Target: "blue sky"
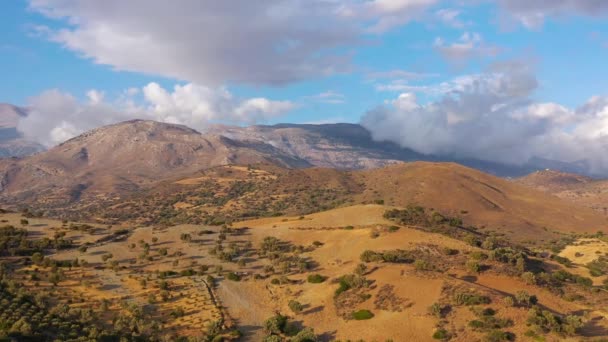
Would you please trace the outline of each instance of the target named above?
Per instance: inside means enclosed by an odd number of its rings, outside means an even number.
[[[18,0],[1,2],[0,39],[0,101],[31,107],[35,115],[20,126],[26,135],[39,135],[50,126],[59,131],[43,140],[48,145],[97,125],[137,116],[187,124],[199,129],[213,122],[236,124],[290,122],[365,122],[375,136],[411,146],[410,142],[391,130],[374,131],[374,127],[388,124],[379,120],[391,116],[393,125],[405,131],[427,126],[426,134],[438,134],[429,118],[444,125],[442,133],[455,139],[453,129],[477,129],[490,111],[495,121],[484,123],[484,129],[517,117],[505,126],[518,127],[514,135],[531,133],[530,139],[555,139],[555,132],[579,132],[572,139],[600,137],[604,130],[590,130],[590,118],[600,119],[601,109],[582,118],[582,109],[595,95],[604,98],[608,93],[608,6],[592,0],[475,0],[271,0],[258,5],[246,0],[216,1],[135,1]],[[441,144],[430,144],[418,150],[459,154],[495,154],[497,149],[519,149],[501,141],[488,141],[491,151],[454,151]],[[509,159],[519,159],[541,154],[556,157],[557,152],[536,150]],[[509,113],[494,110],[508,107]]]

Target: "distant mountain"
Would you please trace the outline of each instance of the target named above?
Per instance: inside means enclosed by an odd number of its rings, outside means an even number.
[[[136,190],[164,179],[187,175],[197,171],[219,165],[233,164],[270,163],[287,167],[302,167],[311,166],[307,162],[287,155],[269,145],[260,146],[257,142],[246,143],[211,134],[204,135],[188,127],[151,121],[134,120],[92,130],[65,142],[47,151],[22,159],[0,159],[0,203],[3,196],[5,202],[32,201],[59,204],[72,202],[84,197],[105,197]]]
[[[13,157],[18,157],[27,156],[44,150],[43,146],[37,143],[25,139],[21,133],[17,131],[17,126],[19,119],[26,116],[27,114],[26,110],[9,104],[4,104],[0,103],[0,158]]]
[[[211,127],[208,131],[214,134],[226,136],[236,140],[270,144],[279,150],[295,158],[302,159],[315,166],[343,169],[371,169],[403,161],[419,161],[454,162],[502,177],[519,177],[535,171],[550,167],[572,172],[584,173],[587,168],[583,163],[574,164],[558,162],[536,158],[522,165],[508,165],[494,162],[472,159],[464,159],[447,156],[424,155],[389,141],[375,141],[368,130],[361,125],[345,123],[315,125],[309,124],[281,124],[270,126],[259,125],[246,127],[220,126]]]

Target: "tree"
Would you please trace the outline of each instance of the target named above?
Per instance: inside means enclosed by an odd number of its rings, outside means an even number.
[[[280,335],[284,330],[286,326],[287,322],[287,317],[277,313],[276,315],[269,318],[265,321],[264,326],[267,333],[272,334]]]
[[[37,252],[33,254],[31,258],[34,263],[38,265],[41,264],[44,258],[44,257],[41,253]]]
[[[530,285],[535,285],[537,281],[536,278],[536,276],[531,272],[524,272],[521,276],[523,281],[527,284]]]
[[[358,276],[363,276],[367,270],[367,266],[363,263],[359,263],[355,269],[354,274],[356,274]]]
[[[299,302],[295,300],[290,300],[288,304],[289,307],[292,311],[293,312],[297,314],[303,311],[303,305]]]
[[[315,334],[313,329],[309,327],[303,329],[294,336],[290,341],[293,342],[314,342],[318,341],[317,337]]]
[[[474,260],[469,260],[466,264],[467,269],[472,273],[478,273],[482,270],[481,269],[480,263]]]
[[[515,296],[515,299],[518,304],[524,306],[529,306],[537,304],[538,301],[536,296],[534,295],[530,295],[528,292],[524,291],[518,291]]]

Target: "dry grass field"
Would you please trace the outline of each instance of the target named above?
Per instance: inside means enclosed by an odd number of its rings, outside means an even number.
[[[472,273],[467,264],[488,251],[443,234],[400,225],[384,217],[384,213],[395,207],[373,204],[350,206],[307,215],[266,218],[237,222],[226,228],[190,224],[167,227],[108,227],[96,225],[94,233],[69,230],[70,223],[30,217],[27,225],[21,225],[21,214],[1,214],[4,223],[26,228],[32,239],[51,238],[55,233],[64,231],[66,238],[87,249],[71,248],[52,252],[46,256],[55,260],[79,260],[79,265],[65,270],[56,285],[44,280],[49,269],[31,264],[16,274],[28,291],[51,292],[54,305],[67,304],[73,308],[92,308],[100,312],[97,318],[101,324],[111,325],[120,315],[130,315],[138,307],[143,309],[147,320],[158,323],[158,334],[167,338],[204,336],[216,322],[221,322],[225,339],[232,339],[230,329],[239,329],[243,341],[262,341],[269,332],[264,328],[266,320],[280,312],[289,318],[291,329],[312,328],[320,341],[428,341],[447,339],[454,341],[485,340],[491,332],[506,331],[522,340],[566,341],[593,340],[606,335],[608,330],[607,296],[570,285],[562,288],[562,294],[505,271],[503,266],[487,259],[479,259],[486,269]],[[505,297],[516,298],[520,290],[535,295],[541,308],[557,315],[581,314],[583,323],[574,336],[531,329],[528,323],[528,306],[507,304]],[[607,248],[602,240],[585,239],[566,246],[560,255],[575,262],[573,271],[592,259],[590,253]],[[420,257],[414,262],[362,262],[363,251],[391,251],[396,250],[414,251]],[[306,268],[299,270],[260,251],[271,236],[288,248],[280,252],[282,256],[306,261]],[[351,288],[337,295],[342,276],[358,273],[366,281],[364,286]],[[458,292],[488,297],[488,301],[473,306],[454,302]],[[499,318],[498,329],[472,328],[472,321],[489,320]],[[352,319],[353,312],[368,310],[374,317],[362,320]],[[98,241],[125,229],[129,232],[119,239]],[[238,249],[232,262],[223,257],[222,253]],[[308,277],[319,274],[324,281],[310,283]],[[556,262],[546,260],[546,269],[561,267]],[[493,309],[492,317],[479,314],[485,309]],[[41,275],[37,282],[26,275],[34,273]],[[301,306],[296,312],[290,306],[296,300]],[[432,306],[441,307],[440,313],[432,313]]]

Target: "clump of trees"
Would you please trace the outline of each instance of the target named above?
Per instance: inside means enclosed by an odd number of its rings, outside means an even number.
[[[266,342],[281,342],[285,341],[294,342],[314,342],[318,341],[318,337],[315,334],[313,328],[300,328],[295,324],[289,322],[289,318],[279,313],[267,319],[264,323],[265,332],[267,334],[263,341]]]

